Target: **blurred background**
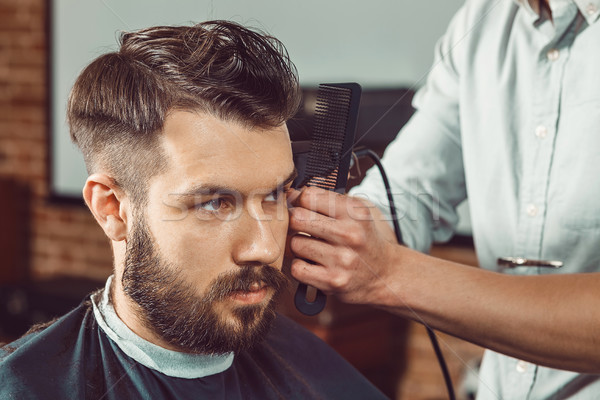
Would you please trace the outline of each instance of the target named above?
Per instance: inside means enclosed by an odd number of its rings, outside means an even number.
[[[70,87],[80,70],[96,56],[116,48],[118,32],[160,24],[187,24],[209,19],[229,19],[267,31],[280,39],[286,46],[298,69],[306,100],[305,107],[289,126],[293,139],[309,139],[316,86],[321,82],[356,81],[364,87],[357,136],[362,138],[360,143],[381,153],[413,112],[410,103],[415,90],[422,85],[433,61],[433,46],[463,0],[335,1],[179,1],[175,2],[130,0],[126,2],[82,0],[1,0],[0,9],[0,342],[11,341],[25,332],[31,324],[44,321],[63,314],[76,305],[91,291],[102,286],[112,267],[110,244],[81,200],[80,191],[86,176],[80,156],[70,143],[64,120],[65,103]],[[324,312],[311,318],[301,316],[292,308],[291,295],[282,300],[281,310],[294,318],[328,342],[393,399],[443,399],[447,397],[440,371],[423,327],[373,309],[347,306],[330,299]],[[440,342],[457,388],[476,364],[482,349],[440,333]],[[464,235],[431,250],[434,255],[473,265],[477,265],[467,228]],[[351,186],[360,181],[361,175],[355,170]],[[361,162],[361,172],[370,166],[368,162]]]

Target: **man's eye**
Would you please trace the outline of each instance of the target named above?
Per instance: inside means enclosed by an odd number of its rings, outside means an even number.
[[[201,203],[196,205],[195,208],[198,209],[205,211],[214,212],[218,211],[225,206],[225,200],[221,198],[215,198],[217,199],[212,199],[206,202]]]
[[[265,197],[265,201],[275,202],[281,199],[284,193],[284,191],[280,189],[275,191],[274,191]]]

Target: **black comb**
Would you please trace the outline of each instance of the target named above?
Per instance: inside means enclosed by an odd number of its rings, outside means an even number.
[[[356,83],[342,83],[340,84],[321,84],[318,89],[313,127],[313,132],[310,149],[302,176],[297,176],[293,187],[314,186],[341,193],[345,192],[352,153],[357,122],[361,91],[360,85]],[[296,308],[305,315],[315,315],[322,311],[326,303],[326,295],[318,289],[313,302],[306,300],[307,284],[299,283],[294,299]]]

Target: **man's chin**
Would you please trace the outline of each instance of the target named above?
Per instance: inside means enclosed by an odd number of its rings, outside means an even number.
[[[227,302],[226,311],[221,314],[224,320],[228,320],[230,326],[237,326],[244,330],[260,324],[268,313],[274,313],[273,293],[268,293],[264,294],[260,294],[260,300],[252,295],[249,300],[244,293],[242,296],[233,295]]]
[[[245,336],[255,331],[266,333],[271,323],[275,316],[275,294],[272,289],[268,289],[264,292],[255,297],[254,293],[249,296],[245,293],[240,296],[236,293],[228,297],[213,308],[216,313],[220,325],[224,328],[234,332],[238,335]]]
[[[228,302],[230,307],[226,307],[227,311],[217,316],[220,334],[228,338],[229,348],[220,348],[218,352],[223,353],[231,351],[237,352],[249,350],[264,339],[267,335],[273,321],[276,315],[274,306],[271,300],[266,300],[255,304],[243,304]]]
[[[210,326],[206,325],[199,329],[192,330],[194,337],[181,337],[175,342],[170,342],[178,347],[180,351],[201,354],[225,354],[231,352],[236,353],[249,350],[264,340],[276,315],[273,304],[269,302],[253,304],[239,304],[233,305],[231,301],[220,302],[219,307],[213,307],[213,319]]]

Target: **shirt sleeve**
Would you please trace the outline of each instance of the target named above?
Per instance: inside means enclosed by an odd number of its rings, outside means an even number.
[[[429,72],[426,84],[414,95],[413,104],[417,111],[385,151],[382,161],[390,182],[404,244],[419,251],[428,252],[432,242],[448,241],[458,220],[456,207],[466,196],[459,118],[459,50],[465,11],[464,6],[454,17],[446,33],[436,44],[434,62]],[[351,195],[367,198],[381,209],[388,218],[390,214],[386,192],[377,168],[371,168],[362,183],[351,191]]]

